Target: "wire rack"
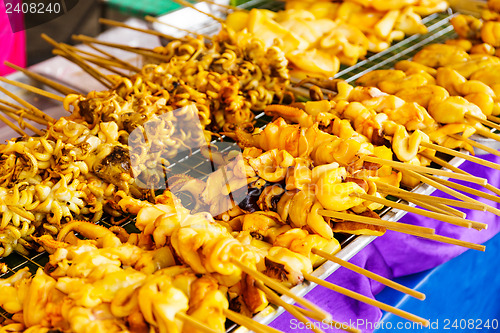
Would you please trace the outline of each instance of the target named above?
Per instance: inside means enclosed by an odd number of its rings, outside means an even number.
[[[448,20],[455,14],[449,12],[434,14],[423,19],[428,29],[427,34],[411,36],[393,45],[385,51],[375,54],[369,54],[367,58],[350,67],[342,67],[336,78],[340,78],[349,82],[354,81],[361,76],[371,70],[392,68],[397,61],[410,58],[425,46],[434,43],[439,43],[456,36]],[[201,154],[199,150],[172,163],[169,169],[172,174],[185,174],[202,180],[214,171],[212,163]],[[0,259],[0,263],[5,263],[7,267],[7,273],[0,274],[0,278],[5,278],[26,267],[33,273],[39,268],[43,268],[49,259],[47,253],[43,252],[38,253],[34,251],[28,255],[14,252],[9,256]],[[278,1],[251,0],[239,7],[246,8],[264,8],[275,10],[283,9],[283,3]],[[256,117],[256,127],[264,127],[271,119],[260,112]],[[120,225],[130,232],[138,232],[133,223],[135,219],[131,218]],[[352,236],[339,239],[343,247],[353,241],[357,237]],[[112,224],[109,218],[104,218],[98,224],[111,228]],[[0,308],[0,322],[9,316],[4,310]],[[235,326],[230,326],[227,330],[233,330]],[[228,146],[226,150],[232,148]]]

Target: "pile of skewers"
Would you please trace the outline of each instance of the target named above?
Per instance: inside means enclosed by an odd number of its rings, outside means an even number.
[[[466,219],[461,212],[448,206],[487,210],[499,216],[498,210],[455,191],[468,189],[435,176],[445,176],[479,183],[498,195],[498,189],[436,157],[436,151],[484,164],[480,159],[452,150],[459,147],[473,152],[472,146],[487,150],[468,138],[475,133],[499,139],[484,126],[493,126],[498,110],[494,82],[481,84],[479,71],[496,64],[498,58],[459,51],[457,44],[428,46],[411,61],[398,62],[394,71],[372,72],[359,79],[357,88],[342,81],[315,80],[310,95],[313,101],[286,106],[270,103],[282,101],[288,81],[287,62],[278,46],[267,48],[251,34],[242,36],[226,29],[213,39],[209,48],[202,37],[177,40],[160,49],[139,51],[161,62],[147,65],[130,77],[106,76],[88,66],[75,48],[52,41],[57,50],[108,85],[110,90],[82,95],[61,88],[66,97],[58,98],[73,115],[56,121],[10,93],[20,105],[4,102],[1,109],[21,121],[20,115],[47,125],[47,131],[34,132],[40,136],[12,140],[2,147],[2,241],[4,257],[14,250],[27,253],[32,238],[52,255],[49,265],[32,277],[24,270],[0,282],[9,292],[0,301],[1,307],[14,315],[8,324],[11,331],[61,329],[111,331],[126,328],[142,332],[154,327],[161,332],[192,331],[193,326],[204,332],[223,331],[226,317],[252,329],[270,332],[231,310],[250,316],[266,307],[269,302],[284,307],[301,320],[331,318],[312,304],[304,304],[308,311],[285,304],[273,291],[291,296],[287,288],[307,280],[341,290],[310,275],[325,259],[340,261],[331,255],[340,249],[333,233],[381,235],[388,229],[482,250],[482,246],[433,234],[434,230],[381,220],[375,211],[385,206],[402,209],[468,228],[483,229],[488,225]],[[199,147],[220,129],[244,148],[241,160],[223,158],[222,168],[203,181],[185,177],[168,184],[178,192],[189,192],[197,201],[197,212],[188,212],[168,190],[157,198],[133,179],[148,173],[149,161],[162,161],[166,166],[182,146]],[[143,129],[148,122],[155,122],[169,142],[157,156],[134,154],[127,148],[134,130]],[[125,213],[137,214],[136,225],[142,233],[129,235],[115,227],[116,236],[108,230],[75,219],[100,220],[103,210],[117,217]],[[444,199],[437,204],[399,187],[414,188],[420,181],[453,194],[458,200]],[[252,127],[253,112],[262,109],[277,119],[262,130]],[[386,195],[397,196],[429,210],[423,210],[387,200]],[[377,303],[372,303],[415,321],[427,324],[423,319]],[[176,132],[178,128],[186,129],[196,119],[200,119],[200,131]],[[250,189],[242,202],[234,202],[233,197],[242,188]],[[431,161],[448,168],[457,173],[428,168]],[[95,241],[76,240],[72,230]],[[135,171],[128,159],[146,167]],[[34,288],[43,288],[46,294],[33,294]],[[159,302],[169,294],[175,302]],[[498,202],[496,195],[482,196]],[[419,298],[418,292],[404,290]],[[81,36],[80,40],[99,43]],[[430,90],[432,97],[422,98]],[[323,92],[331,93],[325,100]]]

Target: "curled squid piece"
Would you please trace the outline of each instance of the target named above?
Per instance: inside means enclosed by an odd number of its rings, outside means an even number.
[[[463,123],[457,124],[453,123],[444,125],[433,131],[427,133],[432,141],[442,146],[452,149],[458,148],[462,148],[468,151],[472,154],[474,154],[474,149],[471,145],[467,143],[462,140],[457,140],[449,136],[451,134],[461,134],[461,137],[468,138],[476,132],[476,129],[472,126],[468,124]]]
[[[418,153],[425,149],[420,147],[421,142],[431,143],[430,142],[429,138],[426,134],[419,130],[415,131],[410,135],[406,130],[405,127],[400,125],[396,131],[393,136],[392,147],[394,152],[400,161],[405,162],[409,161],[415,157]]]
[[[489,22],[485,22],[481,28],[481,33],[480,31],[481,38],[484,42],[489,44],[493,46],[494,47],[500,47],[500,22],[492,21],[487,21]]]
[[[455,31],[461,38],[474,40],[480,38],[481,29],[483,24],[481,20],[473,16],[460,14],[450,19],[450,23],[452,24]]]
[[[367,87],[379,87],[380,82],[385,82],[396,81],[404,79],[406,76],[405,72],[399,70],[395,70],[389,69],[387,70],[377,70],[371,71],[365,74],[356,80],[356,84],[360,86]]]
[[[327,239],[319,235],[309,234],[305,229],[293,228],[277,237],[273,244],[275,246],[280,246],[308,257],[314,267],[317,267],[323,263],[325,259],[313,253],[311,249],[318,249],[331,254],[334,254],[340,251],[340,244],[335,238]]]
[[[427,85],[411,88],[406,88],[400,90],[394,95],[410,103],[414,102],[423,107],[427,109],[431,101],[441,101],[449,97],[448,91],[444,88],[440,86],[436,85]]]
[[[344,140],[332,135],[325,133],[321,133],[315,148],[312,152],[311,157],[316,166],[336,162],[342,165],[347,165],[352,162],[355,157],[358,153],[371,152],[373,147],[370,143],[361,143],[354,138]]]
[[[389,120],[404,126],[410,131],[427,128],[431,128],[436,126],[436,122],[429,114],[425,108],[414,102],[407,102],[397,96],[391,95],[373,98],[365,101],[364,100],[363,105],[374,110],[378,113],[383,113],[387,115]]]
[[[186,295],[180,290],[174,287],[170,279],[165,276],[150,276],[138,291],[138,304],[145,321],[151,325],[158,327],[159,332],[170,333],[179,333],[183,332],[183,322],[175,317],[177,313],[185,313],[189,307],[189,301]]]
[[[290,287],[299,284],[304,280],[303,273],[311,273],[313,269],[312,264],[308,257],[279,246],[271,247],[265,259],[266,265],[266,270],[263,272],[270,277],[278,280]]]
[[[482,119],[486,119],[486,115],[481,110],[478,106],[472,103],[460,96],[451,96],[443,101],[435,102],[431,102],[428,108],[430,115],[439,123],[445,124],[458,123],[468,123],[472,121],[465,118],[468,113],[469,114],[478,117]],[[473,120],[473,125],[478,123]]]
[[[285,179],[289,167],[293,166],[295,164],[295,160],[293,156],[285,150],[273,149],[262,154],[258,157],[254,159],[250,159],[249,163],[260,177],[267,181],[274,182],[278,182]]]
[[[87,238],[94,239],[96,240],[99,247],[114,247],[118,246],[122,244],[119,238],[110,230],[108,228],[84,221],[74,221],[65,225],[59,232],[57,240],[59,241],[63,241],[69,232],[77,232]]]
[[[199,216],[190,221],[184,222],[183,226],[174,230],[170,238],[172,246],[182,261],[189,265],[196,273],[201,274],[214,273],[214,276],[219,277],[223,284],[232,285],[238,282],[241,278],[241,270],[232,263],[230,259],[236,260],[250,267],[255,267],[257,261],[256,254],[233,237],[226,228],[215,222],[207,217],[204,219]]]
[[[267,115],[275,117],[281,117],[293,123],[298,123],[302,127],[309,127],[313,125],[312,116],[301,109],[296,107],[284,105],[268,105],[264,110]]]
[[[355,182],[350,181],[344,182],[349,175],[344,167],[341,167],[327,172],[319,178],[316,184],[316,189],[315,191],[316,197],[320,203],[325,209],[337,211],[343,211],[349,209],[362,203],[364,200],[356,196],[351,196],[352,193],[365,193],[364,189]]]
[[[316,125],[304,129],[297,125],[288,125],[283,118],[279,118],[270,123],[262,130],[258,129],[250,131],[245,131],[242,126],[238,126],[233,133],[225,133],[239,142],[242,147],[256,147],[266,151],[274,149],[283,149],[290,153],[293,157],[308,156],[314,147],[314,143],[319,131]]]
[[[425,47],[420,51],[413,57],[413,61],[424,65],[428,67],[437,68],[465,62],[470,58],[469,54],[464,50],[458,46],[442,44],[432,44]]]
[[[192,282],[190,286],[189,299],[189,307],[187,314],[196,319],[200,322],[205,324],[210,328],[216,331],[221,332],[225,330],[225,322],[226,318],[223,311],[228,309],[229,305],[227,298],[218,288],[219,287],[217,283],[213,278],[207,277],[201,277]],[[185,327],[184,332],[190,332],[197,333],[202,331],[189,327]]]

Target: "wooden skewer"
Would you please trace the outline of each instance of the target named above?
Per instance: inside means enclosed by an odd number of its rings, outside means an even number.
[[[479,117],[469,114],[465,114],[465,117],[468,118],[472,119],[479,122],[484,125],[495,129],[500,130],[500,125],[497,124],[491,121],[479,118]]]
[[[107,77],[96,69],[92,67],[87,65],[83,59],[74,52],[73,52],[60,43],[58,43],[47,35],[42,32],[41,37],[50,44],[57,49],[58,49],[66,54],[64,57],[73,62],[93,77],[110,90],[112,87],[112,81]]]
[[[160,20],[154,17],[148,15],[144,17],[147,21],[161,24],[168,26],[172,28],[192,34],[196,36],[200,36],[208,40],[212,40],[212,37],[208,36],[209,35],[201,34],[196,32],[181,28],[177,27],[166,22]]]
[[[378,188],[378,192],[384,194],[393,195],[402,199],[413,203],[416,205],[428,210],[436,212],[441,214],[453,216],[457,216],[464,219],[468,216],[465,213],[458,210],[442,204],[438,203],[431,204],[426,201],[422,201],[418,199],[407,197],[403,194],[392,193],[392,190]]]
[[[455,183],[439,178],[432,176],[427,176],[430,178],[442,184],[460,191],[481,197],[495,202],[500,203],[500,197],[486,193],[483,192],[460,184]]]
[[[339,265],[362,275],[379,282],[387,286],[421,300],[425,300],[425,294],[422,293],[402,285],[384,277],[365,269],[355,265],[347,261],[341,259],[332,254],[326,252],[316,248],[312,248],[312,252],[318,255]]]
[[[260,281],[256,281],[257,286],[266,294],[266,296],[272,303],[282,307],[293,316],[303,323],[314,332],[319,333],[323,333],[325,332],[318,327],[312,322],[300,311],[295,307],[286,302],[277,295],[269,288]]]
[[[232,259],[230,259],[232,263],[243,271],[257,280],[260,280],[268,286],[274,290],[293,299],[299,304],[318,314],[321,317],[325,319],[331,319],[331,315],[326,312],[314,304],[307,300],[292,293],[289,289],[285,287],[281,284],[270,278],[264,274],[248,267],[237,261]]]
[[[82,69],[93,77],[108,89],[112,89],[111,81],[106,77],[104,80],[104,74],[100,72],[95,68],[88,65],[83,59],[74,57],[66,52],[56,52],[58,51],[54,49],[53,54],[62,56],[63,57],[79,66]]]
[[[205,324],[182,312],[177,312],[175,315],[176,318],[182,321],[186,324],[202,332],[207,333],[222,333],[219,331],[217,331],[209,327]]]
[[[40,136],[44,136],[44,132],[40,131],[39,129],[28,123],[24,122],[22,118],[13,113],[8,112],[4,110],[0,110],[3,112],[8,116],[13,119],[17,121],[20,127],[20,128],[24,129],[25,126],[36,134]]]
[[[49,92],[30,85],[24,83],[11,80],[8,79],[0,76],[0,81],[4,82],[9,84],[20,88],[25,89],[39,95],[44,96],[51,99],[62,102],[64,101],[64,97],[54,94]]]
[[[488,115],[487,118],[488,120],[498,123],[500,123],[500,118],[492,115]]]
[[[35,115],[44,119],[49,122],[55,123],[55,119],[48,115],[43,112],[31,104],[25,101],[21,98],[10,92],[4,88],[0,86],[0,91],[1,91],[8,96],[25,107],[26,109]]]
[[[498,170],[500,170],[500,165],[492,162],[488,161],[460,152],[448,148],[433,144],[424,142],[421,142],[421,146],[432,149],[447,154],[447,155],[459,157],[472,162],[485,166]]]
[[[73,35],[71,39],[85,43],[92,43],[120,49],[147,57],[153,58],[164,61],[170,60],[166,56],[156,53],[153,51],[148,49],[138,48],[128,46],[121,44],[114,43],[102,41],[94,38],[83,35]]]
[[[396,193],[396,196],[402,195],[411,198],[415,198],[419,200],[429,202],[436,203],[440,203],[446,205],[468,209],[486,211],[486,205],[482,203],[467,202],[445,198],[436,197],[410,192],[386,183],[378,181],[374,181],[377,186],[377,189],[384,189],[388,190],[391,194]]]
[[[460,240],[435,234],[433,235],[422,234],[416,233],[408,233],[412,235],[423,238],[453,245],[455,245],[484,252],[485,250],[485,246],[483,245],[473,243]]]
[[[172,36],[162,33],[161,32],[149,29],[144,29],[135,27],[125,24],[121,22],[103,18],[99,18],[99,23],[108,25],[118,27],[124,28],[141,32],[157,36],[171,40],[173,40],[178,39]]]
[[[467,181],[474,183],[481,184],[486,184],[487,180],[483,178],[455,173],[443,170],[420,166],[383,159],[372,156],[365,156],[362,158],[366,161],[380,164],[390,166],[399,170],[404,170],[402,171],[410,170],[421,173],[433,174],[462,180]]]
[[[27,76],[48,86],[65,95],[74,94],[82,94],[59,83],[49,79],[39,74],[23,68],[6,61],[3,63],[7,66],[17,70],[21,72]]]
[[[88,52],[77,47],[72,46],[72,45],[61,43],[65,47],[76,53],[78,53],[92,57],[92,59],[95,59],[114,67],[118,67],[118,68],[130,70],[130,65],[126,64],[122,64],[122,62],[119,62],[113,59],[107,58],[96,54],[91,52]],[[88,46],[91,47],[91,45]],[[84,58],[83,55],[82,58]]]
[[[476,133],[477,133],[483,136],[500,142],[500,135],[491,132],[486,129],[482,128],[478,128],[477,130],[476,128]]]
[[[398,309],[382,302],[372,299],[368,297],[339,286],[326,281],[322,280],[307,273],[303,272],[304,278],[310,281],[329,289],[344,295],[373,306],[392,313],[396,315],[414,322],[420,323],[426,327],[429,325],[429,321],[425,319],[400,309]]]
[[[229,319],[235,323],[241,326],[248,328],[248,329],[258,333],[284,333],[281,331],[273,328],[269,326],[264,325],[254,320],[231,310],[227,309],[223,309],[223,314]]]
[[[87,44],[87,46],[106,56],[117,63],[121,64],[126,67],[128,67],[129,70],[136,72],[140,72],[142,70],[141,69],[131,64],[126,62],[107,52],[91,44]]]
[[[411,176],[416,178],[423,182],[428,184],[442,191],[459,199],[470,202],[479,202],[479,201],[471,198],[446,186],[425,176],[412,171],[408,169],[408,173],[412,175]],[[489,205],[486,205],[486,210],[493,213],[498,216],[500,216],[500,210]]]
[[[111,67],[109,63],[107,63],[104,61],[97,58],[93,58],[84,56],[79,56],[84,60],[90,62],[100,67],[119,75],[122,76],[126,77],[128,75],[115,69]],[[53,54],[58,55],[64,57],[66,57],[67,54],[65,52],[55,49],[57,50],[53,50]]]
[[[23,118],[25,118],[33,121],[43,125],[47,125],[48,123],[46,120],[36,116],[29,112],[29,111],[18,106],[15,106],[15,108],[10,108],[3,105],[0,105],[0,110],[9,113],[17,115]],[[4,101],[0,99],[0,103],[4,103],[7,101]]]
[[[178,3],[179,4],[193,9],[213,19],[222,24],[226,24],[224,20],[209,13],[207,13],[199,9],[192,4],[187,1],[183,0],[173,0],[173,1]]]
[[[357,222],[362,223],[379,226],[386,228],[386,229],[400,232],[405,233],[409,231],[430,234],[434,234],[435,230],[434,229],[397,222],[388,221],[380,219],[353,214],[339,212],[328,210],[319,210],[318,213],[323,216],[349,221]]]
[[[470,174],[465,171],[456,167],[445,161],[435,156],[432,156],[428,154],[425,154],[424,157],[425,157],[436,163],[453,171],[459,173],[468,174]],[[498,195],[500,195],[500,189],[499,189],[488,183],[489,184],[483,185],[482,184],[483,187]]]
[[[453,134],[449,134],[448,136],[453,138],[457,140],[459,140],[471,145],[472,146],[480,149],[494,155],[499,156],[500,156],[500,152],[495,149],[492,148],[470,139],[457,135]]]
[[[4,122],[4,123],[10,127],[15,131],[22,136],[29,136],[24,131],[13,123],[7,118],[4,116],[0,114],[0,121]]]
[[[446,215],[455,216],[465,219],[467,218],[467,214],[463,212],[448,206],[444,205],[438,203],[433,205],[423,201],[421,201],[417,199],[408,199],[408,201],[412,202],[416,205],[428,210],[438,213]]]
[[[360,193],[354,193],[351,195],[359,197],[365,200],[382,204],[388,207],[390,207],[403,210],[423,216],[431,218],[448,223],[459,226],[469,228],[473,227],[485,229],[487,228],[487,225],[483,223],[468,220],[452,216],[440,214],[433,212],[420,209],[415,207],[381,198],[371,195]]]

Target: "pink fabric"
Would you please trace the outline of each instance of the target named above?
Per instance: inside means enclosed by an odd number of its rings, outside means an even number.
[[[26,67],[26,52],[25,31],[20,31],[13,34],[10,24],[8,15],[6,13],[4,2],[0,0],[0,75],[2,76],[13,72],[13,70],[4,65],[4,61],[8,61],[22,67]]]

